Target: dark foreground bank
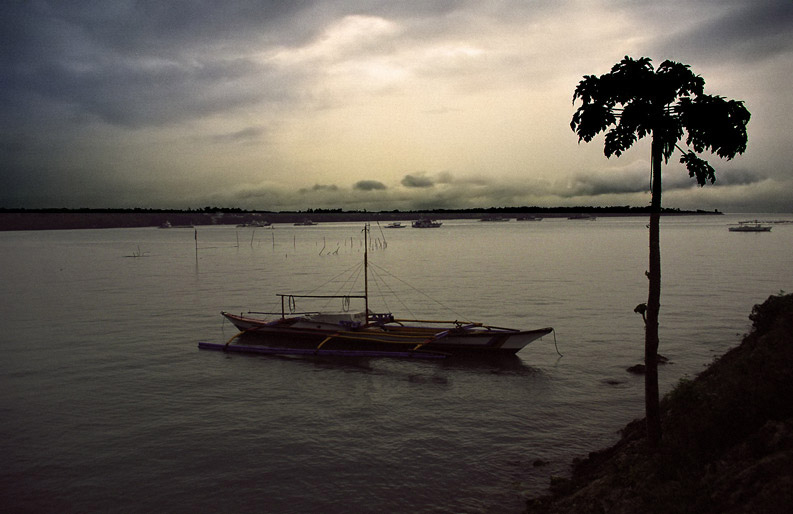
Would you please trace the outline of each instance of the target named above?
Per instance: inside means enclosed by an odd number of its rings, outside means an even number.
[[[553,478],[548,496],[528,500],[526,513],[789,513],[793,504],[793,294],[770,297],[752,310],[753,328],[739,346],[729,351],[693,380],[683,380],[662,401],[664,440],[661,448],[651,451],[644,442],[644,420],[636,420],[623,429],[621,440],[611,448],[592,453],[585,459],[575,462],[570,479]]]

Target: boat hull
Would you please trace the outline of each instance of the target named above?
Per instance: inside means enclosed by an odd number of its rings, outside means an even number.
[[[252,317],[222,312],[223,316],[242,332],[246,339],[258,340],[260,344],[286,346],[297,348],[369,349],[375,351],[401,351],[415,349],[453,353],[515,354],[533,341],[550,333],[553,329],[520,330],[480,326],[458,327],[417,326],[404,324],[389,324],[356,327],[342,324],[314,321],[308,318],[289,318],[270,321]]]

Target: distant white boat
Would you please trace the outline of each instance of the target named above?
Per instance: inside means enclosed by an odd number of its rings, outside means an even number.
[[[752,221],[742,221],[736,226],[732,226],[728,228],[729,231],[734,232],[771,232],[771,226],[767,225],[763,225],[757,220]]]
[[[307,219],[300,222],[294,223],[294,226],[309,226],[318,225],[318,223],[313,221],[309,219]]]
[[[404,228],[407,226],[405,225],[404,225],[400,222],[393,222],[385,226],[385,228],[392,228],[396,229],[400,228]]]
[[[437,228],[441,226],[442,222],[435,221],[430,219],[423,218],[413,222],[412,225],[413,228]]]

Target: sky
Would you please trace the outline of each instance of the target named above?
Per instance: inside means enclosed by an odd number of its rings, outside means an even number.
[[[664,207],[732,212],[793,212],[793,0],[381,0],[224,0],[219,2],[188,0],[5,0],[0,7],[2,49],[0,75],[0,207],[183,208],[218,206],[270,211],[328,209],[384,211],[518,206],[649,205],[650,142],[642,140],[620,157],[605,158],[602,135],[589,143],[580,142],[570,127],[574,89],[584,75],[603,75],[625,56],[651,58],[656,66],[667,59],[684,63],[706,80],[705,93],[743,101],[751,114],[747,151],[729,161],[705,154],[716,170],[716,184],[700,188],[674,156],[664,168]]]

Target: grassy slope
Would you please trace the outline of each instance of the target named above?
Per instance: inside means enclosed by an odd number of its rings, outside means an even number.
[[[740,344],[712,364],[695,379],[682,381],[662,401],[664,440],[661,448],[653,451],[644,444],[644,420],[637,420],[625,427],[621,440],[613,447],[594,453],[576,463],[571,479],[554,479],[548,496],[530,500],[527,505],[528,513],[736,513],[741,512],[790,513],[793,505],[793,295],[774,296],[754,308],[750,318],[754,323],[752,331]]]

